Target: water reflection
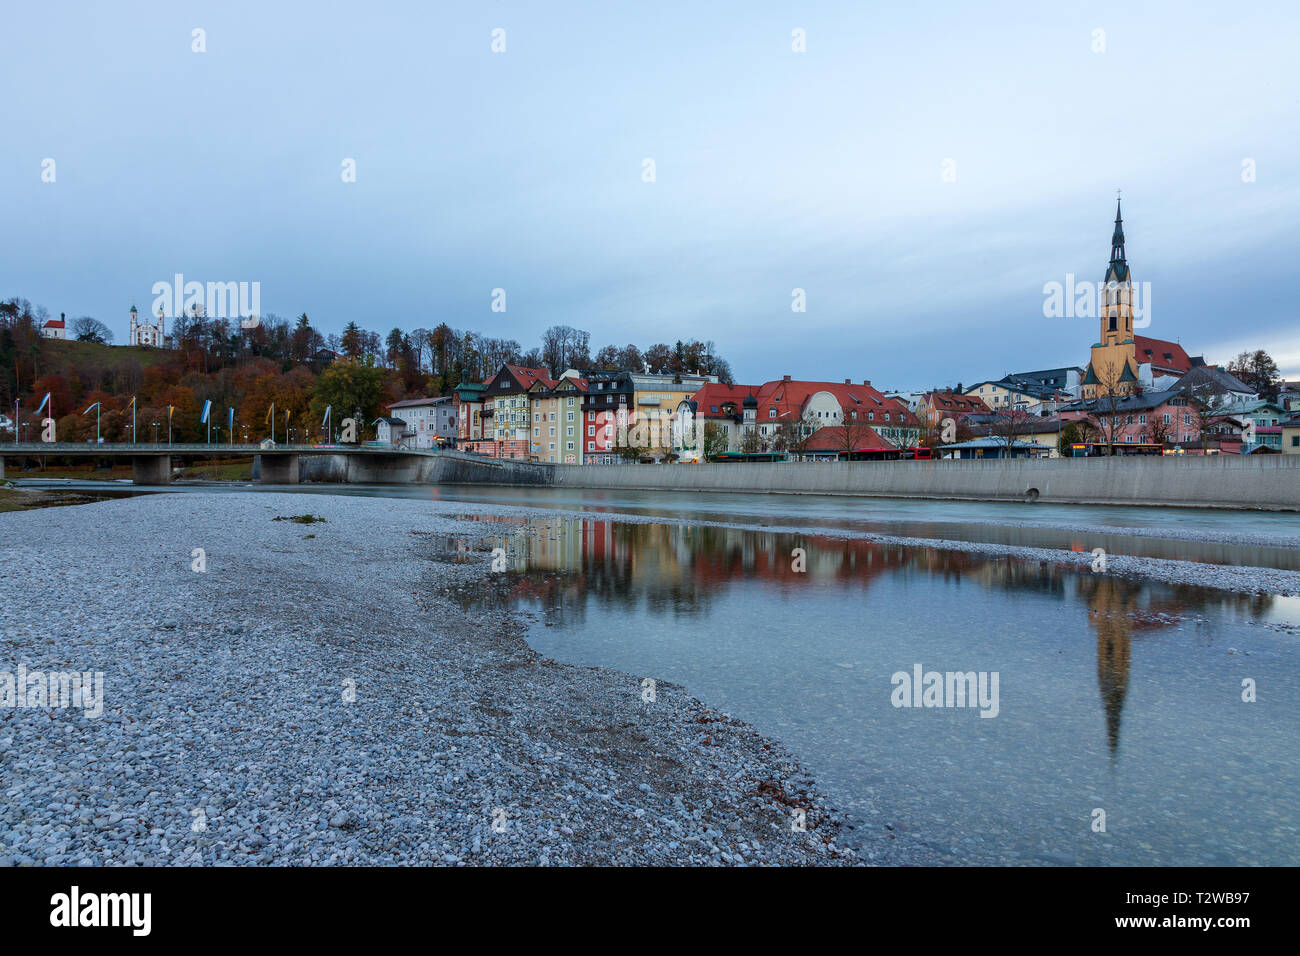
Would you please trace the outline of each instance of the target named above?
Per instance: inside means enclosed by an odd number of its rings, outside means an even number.
[[[1185,621],[1192,612],[1231,609],[1252,618],[1268,617],[1278,599],[1267,595],[1243,595],[1194,587],[1135,581],[1102,574],[1086,574],[1049,562],[1009,556],[990,556],[935,547],[909,547],[858,539],[716,527],[629,523],[583,518],[528,519],[458,515],[459,519],[513,526],[514,533],[481,538],[447,537],[443,554],[461,562],[481,560],[481,552],[502,548],[506,555],[506,587],[453,595],[463,606],[509,603],[535,608],[548,628],[586,625],[590,614],[614,612],[691,617],[708,611],[717,597],[739,581],[762,582],[774,601],[819,583],[846,591],[868,589],[884,575],[923,575],[956,584],[968,582],[990,590],[1015,590],[1083,601],[1096,637],[1096,669],[1109,751],[1117,751],[1134,634],[1164,629]]]
[[[810,533],[639,523],[577,517],[508,520],[461,515],[485,522],[483,536],[430,539],[429,558],[482,561],[500,547],[510,570],[448,596],[466,606],[503,604],[527,610],[538,619],[529,640],[543,653],[574,663],[603,665],[685,684],[691,692],[746,719],[789,744],[867,826],[885,812],[899,833],[909,830],[935,848],[939,860],[1002,862],[1033,860],[1102,863],[1295,862],[1296,808],[1279,809],[1273,796],[1300,785],[1293,734],[1283,731],[1298,694],[1293,655],[1298,602],[1095,574],[1043,561]],[[999,719],[966,721],[948,712],[917,720],[889,706],[889,675],[918,661],[936,667],[1001,671],[1004,703]],[[1077,813],[1102,804],[1142,838],[1095,840]],[[1276,704],[1253,711],[1239,701],[1240,674],[1270,681]],[[1239,815],[1231,846],[1224,845],[1218,816],[1226,805]],[[1252,648],[1253,657],[1230,657],[1229,645]]]

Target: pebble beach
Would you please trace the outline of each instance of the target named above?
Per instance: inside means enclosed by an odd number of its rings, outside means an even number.
[[[103,673],[102,715],[56,707],[0,707],[0,865],[585,865],[836,865],[856,863],[840,816],[782,745],[655,676],[560,664],[535,654],[524,639],[524,623],[506,606],[468,611],[445,597],[450,588],[489,587],[490,552],[464,563],[435,559],[430,542],[450,536],[481,537],[486,525],[455,517],[466,509],[422,501],[252,493],[155,495],[0,516],[0,575],[8,584],[0,615],[0,671]],[[324,520],[306,524],[285,520],[306,512]]]

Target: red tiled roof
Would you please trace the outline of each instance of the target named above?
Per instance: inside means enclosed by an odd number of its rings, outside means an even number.
[[[844,430],[846,426],[838,425],[820,427],[800,445],[798,450],[807,452],[820,451],[846,451]],[[894,449],[896,446],[884,440],[869,426],[857,426],[854,438],[855,450],[878,449]]]
[[[742,412],[744,398],[752,393],[756,396],[759,390],[756,386],[742,385],[730,385],[719,383],[710,383],[701,387],[690,399],[696,403],[696,415],[706,418],[725,418],[721,410],[724,404],[729,402],[734,404],[738,413]],[[712,411],[716,407],[718,411]]]
[[[552,388],[555,383],[548,375],[546,369],[525,367],[513,365],[506,365],[513,375],[527,387],[538,380]]]
[[[65,321],[61,319],[57,320],[51,319],[45,322],[43,327],[48,328],[65,328]]]
[[[547,387],[553,387],[555,383],[547,374],[547,370],[543,368],[532,368],[507,364],[503,368],[509,371],[512,377],[522,385],[525,391],[539,381]],[[499,372],[484,383],[490,386],[499,378],[501,373]]]
[[[1136,360],[1139,364],[1149,363],[1158,368],[1181,372],[1190,371],[1193,362],[1182,347],[1176,343],[1142,336],[1134,336]]]
[[[764,383],[755,395],[758,404],[757,420],[762,423],[800,420],[810,399],[819,392],[829,392],[845,410],[858,410],[860,420],[866,420],[868,412],[890,413],[890,421],[906,424],[916,424],[917,418],[900,402],[887,398],[878,390],[869,385],[781,379]],[[775,407],[776,415],[770,413]]]
[[[923,401],[938,411],[946,411],[964,414],[986,414],[991,411],[984,401],[977,396],[955,393],[950,390],[941,392],[931,392],[923,394]]]

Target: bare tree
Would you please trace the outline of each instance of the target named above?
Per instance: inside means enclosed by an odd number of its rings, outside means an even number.
[[[1162,417],[1152,413],[1151,418],[1150,431],[1151,441],[1156,444],[1163,445],[1169,442],[1171,433],[1171,426],[1165,423]]]
[[[113,333],[104,323],[92,317],[84,316],[72,321],[72,330],[77,341],[95,342],[101,344],[110,344],[113,339]]]
[[[741,453],[748,454],[755,454],[763,451],[763,442],[761,437],[758,432],[757,427],[751,427],[743,431],[738,449]]]
[[[1128,394],[1128,389],[1121,381],[1124,365],[1119,368],[1109,365],[1094,370],[1098,378],[1098,389],[1094,402],[1094,419],[1105,441],[1107,455],[1113,454],[1116,437],[1123,427],[1123,415],[1120,410],[1120,404]]]
[[[1014,448],[1027,436],[1033,433],[1037,427],[1036,416],[1030,415],[1026,410],[1012,408],[995,414],[990,426],[990,434],[997,439],[1004,448],[1006,457],[1012,457]]]
[[[836,444],[838,451],[844,454],[846,458],[850,458],[853,452],[862,447],[873,433],[873,429],[859,417],[856,409],[841,408],[841,419]]]

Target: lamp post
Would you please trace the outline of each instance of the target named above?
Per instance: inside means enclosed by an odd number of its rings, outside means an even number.
[[[100,444],[100,416],[101,402],[96,402],[82,413],[84,417],[92,408],[96,410],[96,444]]]
[[[158,444],[158,430],[160,423],[155,420],[152,424],[154,431],[154,443],[156,447]]]
[[[20,401],[22,400],[15,398],[14,432],[15,437],[14,440],[15,445],[19,445],[20,417]]]

